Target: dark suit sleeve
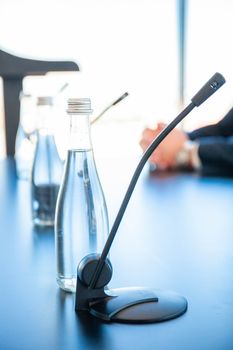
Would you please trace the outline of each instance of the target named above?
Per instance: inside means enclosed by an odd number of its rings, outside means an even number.
[[[191,140],[195,140],[199,143],[199,147],[198,152],[201,162],[202,167],[201,168],[203,175],[229,176],[233,176],[233,107],[226,115],[223,119],[221,119],[218,123],[197,129],[192,132],[187,134]]]
[[[200,139],[199,147],[198,152],[201,162],[202,166],[202,171],[203,175],[229,176],[233,177],[233,137],[221,137],[223,138],[217,137],[218,138],[213,137],[209,137],[205,139]]]
[[[192,140],[194,140],[199,139],[203,137],[216,136],[221,136],[225,137],[232,136],[233,134],[233,107],[220,122],[217,123],[213,125],[209,125],[195,130],[192,132],[188,133],[188,137]]]

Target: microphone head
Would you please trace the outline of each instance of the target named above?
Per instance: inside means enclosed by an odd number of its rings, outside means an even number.
[[[206,100],[222,86],[225,82],[225,78],[219,73],[215,73],[207,82],[197,93],[191,100],[193,104],[197,107],[199,106]]]
[[[129,95],[129,94],[130,93],[126,92],[121,96],[117,99],[117,100],[112,103],[113,106],[117,104]]]

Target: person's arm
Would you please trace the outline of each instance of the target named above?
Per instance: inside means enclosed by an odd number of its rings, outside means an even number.
[[[167,170],[177,168],[190,169],[199,171],[204,175],[233,176],[233,137],[205,137],[200,138],[196,141],[190,141],[185,133],[175,128],[161,143],[152,155],[149,160],[151,164],[156,165],[157,168]],[[152,140],[156,137],[160,130],[145,129],[142,136],[140,143],[141,146],[144,151],[148,147]]]
[[[199,142],[187,141],[182,148],[176,155],[176,166],[179,168],[196,170],[200,172],[203,176],[233,176],[233,137],[208,137],[206,138],[199,139]]]
[[[212,125],[204,126],[206,127],[199,128],[187,134],[190,140],[195,140],[203,137],[216,136],[220,136],[227,137],[233,135],[233,107],[226,115],[226,116],[217,123]]]
[[[205,142],[200,142],[198,149],[198,153],[201,163],[201,171],[203,175],[227,176],[233,176],[233,137],[224,138],[214,138],[211,137],[205,140]]]

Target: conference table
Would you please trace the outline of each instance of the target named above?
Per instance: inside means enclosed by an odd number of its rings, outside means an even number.
[[[126,349],[189,350],[195,349],[228,350],[233,348],[233,179],[201,176],[190,173],[150,173],[147,166],[142,172],[123,219],[112,247],[110,256],[113,267],[113,277],[108,287],[113,288],[132,286],[140,286],[175,292],[184,296],[188,302],[188,310],[180,317],[166,322],[146,324],[128,324],[103,322],[85,312],[76,313],[74,307],[75,299],[74,295],[59,290],[56,283],[56,270],[53,229],[39,229],[32,226],[30,203],[30,184],[26,181],[18,180],[16,176],[14,160],[9,158],[0,162],[0,350],[61,350],[77,349],[84,350],[122,350]],[[114,220],[137,160],[120,159],[110,160],[97,161],[99,173],[105,194],[109,211],[110,223]]]

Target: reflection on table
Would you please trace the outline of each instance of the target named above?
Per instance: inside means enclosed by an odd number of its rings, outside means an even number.
[[[58,290],[55,279],[54,233],[52,229],[44,231],[32,227],[30,208],[30,190],[28,182],[16,180],[14,162],[9,159],[0,163],[0,220],[1,224],[0,239],[1,286],[0,293],[0,349],[94,349],[109,350],[126,349],[130,347],[136,349],[219,349],[230,350],[233,346],[232,324],[233,320],[233,279],[232,275],[233,261],[233,179],[203,178],[193,174],[159,174],[149,175],[148,168],[144,171],[136,187],[112,248],[111,256],[114,272],[110,287],[143,286],[172,290],[183,295],[188,299],[189,307],[187,313],[178,319],[158,324],[140,325],[106,324],[84,313],[77,315],[74,311],[74,296]],[[137,161],[99,161],[98,166],[110,213],[110,222],[113,221]]]

